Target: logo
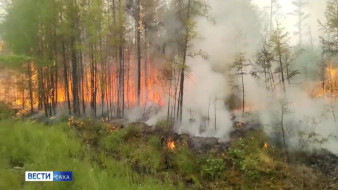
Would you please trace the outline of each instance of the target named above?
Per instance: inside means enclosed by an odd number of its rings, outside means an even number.
[[[25,181],[72,181],[72,172],[70,171],[26,171],[25,174]]]

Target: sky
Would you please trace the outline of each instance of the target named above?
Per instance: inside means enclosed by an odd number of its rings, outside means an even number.
[[[319,40],[319,34],[320,36],[318,20],[324,22],[325,18],[324,15],[326,7],[326,0],[306,0],[307,4],[304,12],[309,15],[308,19],[305,22],[303,26],[303,38],[304,43],[310,43],[310,30],[313,41],[314,45],[318,44]],[[297,29],[295,26],[297,22],[297,18],[291,14],[295,8],[291,1],[295,0],[277,0],[280,6],[280,13],[279,20],[283,25],[287,31],[289,31],[292,37],[292,43],[297,43],[298,38],[293,34]],[[253,4],[257,5],[259,9],[268,13],[270,10],[270,0],[252,0]]]

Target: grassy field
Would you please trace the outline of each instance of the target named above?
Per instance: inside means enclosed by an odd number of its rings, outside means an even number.
[[[121,129],[117,129],[108,124],[89,119],[78,119],[72,118],[46,125],[39,122],[15,119],[6,117],[0,117],[0,190],[24,189],[34,190],[38,189],[79,190],[105,190],[162,189],[273,189],[322,189],[326,184],[325,178],[318,172],[302,164],[291,164],[286,162],[280,149],[265,145],[268,140],[262,131],[253,132],[246,137],[233,141],[231,146],[227,151],[221,152],[212,149],[207,153],[202,154],[192,151],[187,145],[187,141],[183,138],[180,142],[176,142],[174,151],[167,148],[164,124],[156,126],[163,132],[147,132],[138,124],[131,125]],[[73,171],[73,182],[24,182],[24,171]]]
[[[181,185],[174,185],[168,181],[160,181],[146,175],[144,176],[134,172],[128,164],[123,161],[119,161],[99,153],[92,150],[84,145],[76,134],[74,130],[68,127],[65,123],[61,123],[51,126],[47,126],[32,122],[17,121],[11,120],[1,120],[0,126],[0,189],[10,190],[11,189],[29,189],[33,190],[40,189],[75,189],[79,190],[110,189],[170,189],[179,188]],[[24,171],[73,171],[73,182],[24,182]],[[101,161],[100,165],[92,158],[99,157]]]

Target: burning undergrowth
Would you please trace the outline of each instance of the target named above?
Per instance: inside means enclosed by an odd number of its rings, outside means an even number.
[[[288,161],[281,148],[274,144],[256,124],[234,121],[230,140],[225,142],[213,137],[198,137],[187,134],[175,134],[166,122],[161,122],[154,126],[149,126],[141,122],[133,123],[115,122],[105,123],[89,120],[78,120],[72,117],[68,123],[95,153],[92,159],[104,168],[103,155],[128,163],[135,173],[153,176],[162,180],[168,179],[177,184],[183,183],[186,187],[200,189],[218,189],[227,187],[240,188],[251,188],[290,189],[333,189],[337,188],[336,179],[338,158],[332,154],[324,151],[311,154],[307,153],[289,152],[290,157]],[[299,154],[303,154],[302,159],[298,159]]]

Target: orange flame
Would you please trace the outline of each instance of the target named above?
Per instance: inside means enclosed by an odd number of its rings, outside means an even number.
[[[243,123],[241,122],[237,122],[236,125],[237,128],[241,128],[243,125]]]
[[[338,83],[337,85],[338,79],[338,68],[336,68],[331,64],[329,64],[326,69],[325,78],[325,80],[320,82],[322,83],[316,87],[311,94],[312,94],[312,97],[320,98],[321,97],[337,97],[338,95]]]
[[[169,150],[174,150],[176,146],[175,147],[175,142],[172,140],[168,140],[167,145],[167,146]]]
[[[89,104],[93,98],[93,90],[96,89],[96,103],[99,107],[103,103],[106,107],[108,99],[112,105],[119,104],[121,94],[120,87],[119,69],[114,62],[103,66],[99,64],[94,78],[95,84],[91,81],[93,79],[91,69],[88,67],[83,68],[83,75],[80,80],[79,91],[81,98],[85,104]],[[151,104],[155,104],[161,106],[165,104],[163,98],[164,92],[163,84],[160,84],[159,79],[161,76],[161,72],[156,68],[156,64],[151,63],[150,57],[148,54],[146,62],[142,62],[141,67],[141,84],[140,105],[145,106]],[[24,107],[26,110],[29,106],[29,96],[27,86],[23,91],[21,86],[25,86],[27,82],[24,74],[19,74],[9,69],[5,69],[12,72],[2,72],[0,76],[0,101],[6,100],[7,103],[13,104],[18,107]],[[124,65],[124,76],[123,80],[124,90],[124,104],[127,109],[137,106],[137,68],[134,60],[134,55],[130,54]],[[63,79],[62,69],[60,71],[56,91],[53,92],[48,85],[42,86],[46,89],[49,89],[48,94],[48,103],[52,103],[53,93],[55,92],[57,102],[62,103],[67,102],[68,95],[71,103],[73,98],[71,77],[69,72],[67,84],[68,86],[68,90]],[[32,67],[32,80],[34,89],[38,89],[38,71],[33,62]],[[38,101],[38,93],[34,90],[33,95],[34,107],[37,107]],[[48,84],[51,82],[44,78],[43,80],[43,84]],[[41,72],[50,72],[47,68],[43,68]],[[0,41],[0,48],[2,47],[2,43]]]
[[[263,146],[266,150],[269,146],[268,143],[264,143],[264,146]]]
[[[140,104],[145,105],[150,102],[154,103],[161,106],[165,104],[162,98],[163,93],[162,90],[157,82],[158,75],[160,74],[159,71],[150,64],[150,61],[147,61],[147,71],[142,70],[141,75],[141,95]],[[125,64],[124,83],[124,99],[126,107],[133,107],[137,105],[137,91],[136,72],[137,72],[135,64],[131,61],[134,59],[131,54],[130,61]],[[119,73],[118,68],[112,68],[111,76],[105,76],[107,81],[110,81],[109,92],[112,94],[107,96],[111,96],[113,103],[117,103],[119,94]],[[83,80],[84,86],[84,93],[83,97],[85,102],[88,103],[92,100],[92,91],[94,88],[91,83],[91,77],[90,68],[88,68],[83,72],[85,72]],[[102,76],[97,76],[95,80],[97,84],[96,91],[96,101],[99,106],[102,101],[101,95],[103,89],[105,96],[107,95],[106,89],[100,87],[102,80]],[[61,84],[58,88],[58,102],[64,102],[66,101],[64,84]],[[72,96],[72,92],[71,81],[68,85],[69,87],[68,92],[71,100]]]

